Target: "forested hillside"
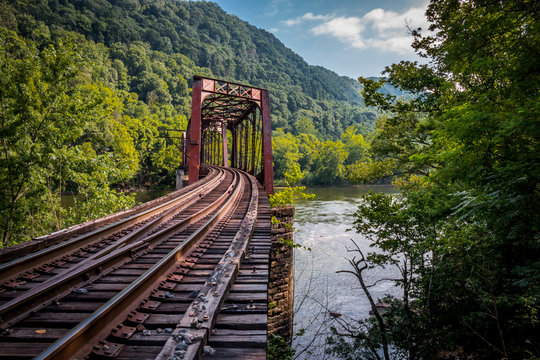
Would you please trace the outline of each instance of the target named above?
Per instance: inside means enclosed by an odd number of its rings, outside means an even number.
[[[155,101],[176,106],[183,105],[193,72],[202,72],[194,66],[206,68],[205,73],[221,78],[271,89],[273,127],[296,133],[296,121],[301,116],[309,118],[321,136],[330,139],[337,139],[346,127],[356,124],[367,130],[373,126],[374,112],[363,107],[359,83],[355,80],[338,75],[322,67],[311,66],[267,31],[255,27],[225,12],[213,2],[129,0],[115,1],[3,1],[2,14],[11,13],[14,18],[4,16],[4,24],[25,37],[31,38],[41,31],[56,33],[61,29],[75,32],[96,43],[102,43],[107,47],[113,70],[100,79],[114,86],[137,93],[144,102]],[[174,62],[184,65],[179,67],[169,65]]]

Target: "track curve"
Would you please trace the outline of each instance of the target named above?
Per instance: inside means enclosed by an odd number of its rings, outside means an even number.
[[[252,176],[235,169],[206,166],[207,176],[189,189],[175,193],[117,217],[98,220],[85,229],[84,224],[68,236],[69,231],[51,235],[40,240],[50,244],[35,251],[28,251],[19,258],[1,263],[0,275],[4,285],[0,293],[0,326],[3,332],[0,336],[0,358],[70,359],[85,358],[195,359],[204,356],[205,345],[210,344],[223,354],[242,354],[247,345],[253,358],[265,358],[266,328],[266,292],[270,243],[270,212],[264,191]],[[220,341],[220,333],[241,339],[247,328],[254,337],[251,344]]]

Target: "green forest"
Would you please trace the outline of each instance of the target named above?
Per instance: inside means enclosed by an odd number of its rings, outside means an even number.
[[[536,0],[482,1],[432,0],[426,13],[431,29],[411,29],[414,49],[427,60],[422,64],[406,61],[387,66],[382,79],[347,79],[323,68],[311,66],[267,32],[229,15],[212,2],[120,0],[1,0],[0,5],[0,228],[2,247],[26,241],[40,235],[132,206],[135,202],[131,189],[172,185],[174,169],[181,165],[178,146],[165,136],[163,129],[185,129],[189,118],[191,82],[194,74],[220,78],[270,89],[271,99],[275,178],[285,184],[357,184],[392,180],[401,195],[366,194],[355,215],[355,230],[370,238],[378,251],[367,253],[353,247],[349,270],[369,296],[364,270],[376,267],[396,267],[402,277],[396,283],[402,294],[383,300],[393,306],[384,314],[378,311],[376,299],[370,299],[374,316],[351,323],[336,318],[328,352],[342,359],[540,359],[540,151],[539,6]],[[75,205],[67,209],[62,206],[61,194],[77,193]]]

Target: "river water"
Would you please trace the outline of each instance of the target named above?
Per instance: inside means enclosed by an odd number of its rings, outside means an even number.
[[[372,251],[369,240],[352,230],[355,212],[361,200],[361,195],[369,191],[388,193],[396,193],[392,186],[364,186],[355,187],[308,188],[306,192],[316,194],[314,200],[300,200],[295,203],[296,211],[294,221],[295,230],[294,237],[295,242],[311,250],[299,248],[295,250],[295,331],[305,329],[305,334],[296,338],[293,343],[299,359],[318,359],[331,358],[324,355],[324,345],[332,319],[328,312],[342,314],[340,319],[354,319],[368,317],[370,308],[369,302],[363,294],[357,279],[351,274],[335,272],[352,269],[347,260],[355,255],[346,250],[352,246],[353,239],[365,253]],[[370,290],[374,298],[380,298],[387,294],[397,294],[393,282],[381,282]],[[377,279],[394,275],[395,269],[372,269],[366,275],[366,282],[370,283]],[[308,351],[302,351],[307,347]]]

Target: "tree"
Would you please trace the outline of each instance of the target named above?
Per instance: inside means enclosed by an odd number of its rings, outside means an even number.
[[[117,80],[119,88],[136,93],[145,101],[159,101],[167,104],[172,102],[176,106],[184,101],[189,101],[188,87],[181,86],[176,88],[178,73],[190,82],[194,74],[210,76],[270,89],[272,96],[272,114],[274,130],[279,127],[289,131],[311,131],[311,127],[296,129],[294,122],[312,111],[317,112],[312,119],[315,131],[334,140],[339,139],[341,130],[354,123],[365,122],[370,128],[374,119],[372,111],[362,106],[362,99],[359,93],[360,85],[352,79],[341,77],[326,69],[309,65],[299,56],[282,44],[269,32],[254,27],[233,16],[226,14],[217,4],[201,2],[166,1],[162,3],[141,5],[139,1],[84,1],[80,2],[62,1],[45,2],[38,0],[8,0],[0,3],[0,20],[21,35],[35,40],[41,35],[35,30],[45,26],[53,34],[59,30],[76,32],[89,42],[101,43],[103,48],[111,50],[109,54],[110,60],[120,60],[123,66],[116,62],[108,80]],[[184,61],[177,67],[169,61],[182,56]],[[165,64],[166,71],[162,73],[156,66],[159,61]],[[112,86],[111,82],[101,79],[106,86]],[[181,109],[179,113],[189,115]]]
[[[296,129],[297,134],[316,134],[316,130],[312,121],[312,120],[305,116],[302,116],[297,122],[295,127]]]
[[[64,226],[60,201],[60,195],[67,185],[80,190],[93,186],[92,194],[97,196],[102,191],[108,191],[108,184],[128,180],[139,167],[131,138],[117,117],[121,110],[121,104],[110,89],[89,82],[83,75],[84,62],[69,38],[61,38],[47,45],[40,52],[32,41],[25,40],[8,30],[0,28],[1,43],[0,48],[0,142],[1,146],[0,169],[0,181],[2,194],[0,202],[2,246],[19,242]],[[118,203],[121,208],[129,203],[122,199],[122,195],[117,195]],[[109,206],[116,209],[114,200]]]
[[[540,325],[535,314],[540,310],[540,289],[535,274],[539,269],[539,196],[538,187],[540,172],[538,165],[539,119],[538,59],[531,50],[538,47],[539,30],[537,8],[535,2],[511,1],[497,2],[444,0],[430,2],[426,15],[431,23],[429,34],[413,28],[414,48],[430,62],[424,65],[404,61],[386,68],[387,79],[380,81],[362,79],[366,103],[388,113],[379,123],[371,144],[374,165],[387,160],[392,164],[385,174],[403,174],[399,182],[406,207],[399,210],[399,214],[427,214],[437,221],[426,222],[427,217],[414,217],[407,228],[419,229],[430,223],[437,243],[425,253],[429,267],[418,267],[410,292],[415,295],[418,314],[430,314],[418,318],[420,333],[425,334],[417,345],[428,350],[423,357],[450,355],[483,359],[502,358],[513,359],[538,357],[540,351],[534,344],[539,342]],[[410,94],[408,100],[376,92],[386,82]],[[422,198],[431,199],[436,216],[423,210]],[[413,236],[406,236],[405,244],[419,250]],[[384,238],[386,226],[381,225],[376,231]],[[376,215],[374,211],[361,214],[364,219]],[[383,249],[385,254],[392,254],[392,249]],[[406,349],[405,343],[397,348]]]
[[[317,152],[313,159],[311,182],[315,184],[335,184],[340,180],[344,170],[344,163],[348,155],[344,145],[341,141],[330,141],[330,140],[323,143],[321,142]]]
[[[362,161],[367,159],[369,147],[362,134],[357,134],[357,130],[354,126],[350,126],[341,134],[342,140],[345,146],[345,150],[348,152],[348,156],[345,162],[346,165],[352,164],[356,162]]]
[[[1,220],[2,242],[4,246],[9,243],[13,234],[24,234],[28,222],[26,214],[43,198],[44,179],[42,170],[54,162],[56,154],[63,144],[81,135],[83,118],[77,116],[87,106],[71,97],[75,89],[74,80],[78,72],[73,60],[75,54],[69,46],[50,47],[39,53],[32,42],[27,42],[10,31],[0,28],[1,45],[0,54],[1,87],[0,92],[0,117],[2,152],[0,176],[2,187]]]
[[[273,147],[274,171],[274,175],[277,179],[284,178],[285,174],[297,166],[301,155],[300,155],[296,141],[293,135],[289,133],[285,133],[279,128],[275,133],[272,139]]]

